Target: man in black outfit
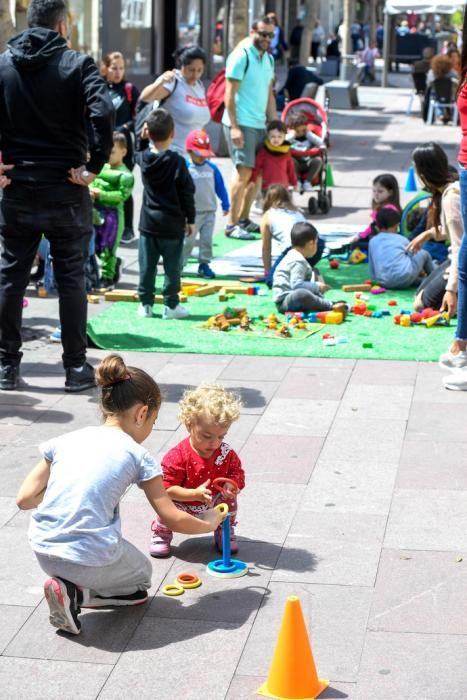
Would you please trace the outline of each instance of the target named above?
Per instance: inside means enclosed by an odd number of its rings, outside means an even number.
[[[0,166],[0,185],[2,192],[0,203],[0,234],[2,245],[0,269],[0,389],[12,390],[18,387],[21,339],[22,301],[41,236],[45,234],[50,243],[58,292],[63,351],[62,359],[66,374],[65,391],[76,392],[94,386],[94,370],[86,361],[86,329],[87,307],[84,269],[92,227],[92,206],[88,187],[107,161],[112,147],[114,112],[106,86],[92,58],[68,49],[67,7],[64,0],[31,0],[28,11],[28,29],[12,39],[6,52],[0,55],[0,148],[5,165]]]

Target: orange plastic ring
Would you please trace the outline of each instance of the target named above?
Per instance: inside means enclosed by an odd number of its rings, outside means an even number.
[[[181,585],[185,589],[191,589],[199,587],[202,583],[200,578],[198,576],[186,573],[181,573],[176,578],[176,582]]]

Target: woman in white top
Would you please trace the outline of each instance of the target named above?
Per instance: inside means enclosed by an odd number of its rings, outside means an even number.
[[[169,111],[175,122],[175,135],[171,147],[186,156],[185,141],[189,132],[203,129],[210,120],[210,114],[206,99],[206,92],[201,79],[206,63],[206,55],[200,47],[187,47],[175,53],[176,66],[175,70],[167,71],[160,75],[154,82],[143,89],[140,97],[142,101],[147,102],[158,101],[158,106],[162,106]]]

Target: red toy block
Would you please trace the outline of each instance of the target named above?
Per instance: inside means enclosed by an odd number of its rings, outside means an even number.
[[[397,306],[398,303],[397,300],[392,299],[387,302],[388,306]]]
[[[323,340],[328,339],[333,339],[334,337],[335,336],[330,333],[324,333],[322,337]]]
[[[324,312],[318,312],[316,315],[317,318],[319,322],[324,323],[326,322],[326,316],[327,312],[326,311]]]
[[[366,305],[360,304],[351,307],[351,312],[358,315],[364,315],[366,310]]]
[[[393,320],[396,325],[400,325],[400,323],[401,315],[398,314],[393,317]]]
[[[433,309],[428,307],[428,308],[422,310],[421,315],[423,320],[424,319],[430,318],[439,314],[439,311],[437,311]]]
[[[373,313],[371,310],[365,310],[363,315],[367,317],[372,317]]]
[[[422,314],[418,312],[413,312],[410,316],[410,318],[411,322],[416,323],[420,323],[422,320]]]
[[[331,259],[329,262],[329,267],[332,269],[338,269],[340,264],[338,260],[334,259]]]

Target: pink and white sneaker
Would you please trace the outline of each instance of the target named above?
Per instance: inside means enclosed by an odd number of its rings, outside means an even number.
[[[152,535],[149,550],[150,556],[158,558],[168,557],[172,551],[170,546],[172,538],[172,534],[170,531],[164,532],[161,528],[160,524],[155,520],[151,524]]]
[[[77,635],[81,632],[81,624],[78,617],[80,611],[77,601],[77,588],[73,583],[56,577],[51,577],[44,582],[44,592],[49,608],[49,620],[52,625],[62,631],[70,634]]]

